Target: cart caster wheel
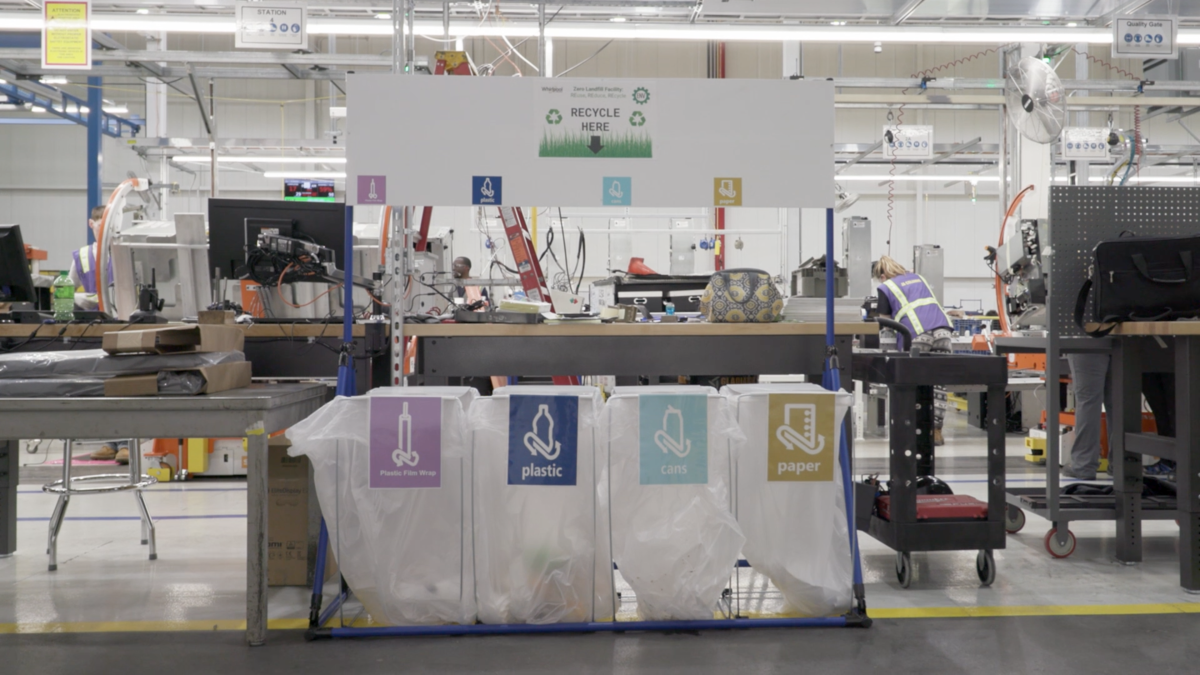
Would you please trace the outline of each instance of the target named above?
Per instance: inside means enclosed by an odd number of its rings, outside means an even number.
[[[910,553],[897,552],[896,569],[897,578],[902,588],[907,588],[911,585],[913,567]]]
[[[996,573],[996,565],[992,551],[986,551],[982,550],[977,554],[976,565],[977,574],[982,585],[986,587],[992,585],[995,579]]]
[[[1026,515],[1022,509],[1012,505],[1007,505],[1005,513],[1005,530],[1007,534],[1015,534],[1022,530],[1026,523]]]
[[[1044,540],[1045,547],[1052,557],[1061,559],[1070,556],[1074,551],[1077,543],[1075,535],[1068,529],[1068,540],[1065,546],[1059,543],[1056,536],[1057,528],[1052,528],[1047,533]]]

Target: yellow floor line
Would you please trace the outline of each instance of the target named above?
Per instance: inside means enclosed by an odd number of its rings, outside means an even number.
[[[1134,604],[1060,605],[902,608],[871,608],[868,612],[873,619],[963,618],[1040,616],[1084,616],[1200,613],[1200,603],[1178,603]],[[210,631],[245,631],[245,620],[224,620],[208,621],[194,620],[190,621],[166,621],[56,622],[0,623],[0,634],[87,633]],[[272,619],[267,623],[270,630],[301,630],[307,628],[307,619]],[[355,624],[359,626],[370,625],[360,618]]]

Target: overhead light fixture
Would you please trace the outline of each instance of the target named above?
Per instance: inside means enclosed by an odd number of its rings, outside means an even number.
[[[330,171],[310,171],[298,170],[296,171],[268,171],[261,174],[266,178],[315,178],[338,179],[343,179],[347,177],[346,172]]]
[[[941,175],[902,175],[890,176],[886,174],[876,175],[839,175],[836,179],[840,182],[850,182],[854,181],[873,182],[889,181],[902,182],[943,182],[971,180],[981,182],[999,182],[999,176],[993,176]]]
[[[329,109],[329,115],[331,119],[341,118],[345,118],[347,115],[347,108],[344,106],[331,106]]]
[[[148,15],[150,12],[150,10],[146,8],[140,8],[136,10],[136,14],[141,15]]]
[[[113,114],[127,114],[129,111],[127,106],[122,104],[123,105],[106,105],[102,107],[103,112]]]
[[[836,20],[830,22],[830,25],[835,26],[843,26],[847,25],[847,21],[842,21]]]
[[[374,19],[375,18],[379,20],[390,20],[392,17],[392,13],[382,12],[374,15]]]
[[[627,17],[617,16],[615,17],[610,18],[610,22],[620,23],[625,22],[627,22]]]
[[[254,156],[237,156],[223,155],[217,157],[218,163],[244,163],[267,164],[347,164],[347,157],[300,157],[296,156],[284,157]],[[211,163],[211,157],[207,155],[180,155],[173,158],[174,162],[204,164]]]
[[[69,80],[64,76],[40,76],[39,81],[45,85],[64,85],[69,84]]]
[[[1136,183],[1154,183],[1185,184],[1189,185],[1196,184],[1200,184],[1200,177],[1186,176],[1149,176],[1145,175],[1139,176],[1130,176],[1126,182],[1127,184]],[[1087,182],[1096,183],[1106,182],[1110,179],[1106,176],[1090,176]],[[1070,179],[1066,176],[1057,176],[1052,180],[1054,182],[1067,183]],[[1114,185],[1118,184],[1120,179],[1112,181]]]
[[[19,109],[18,105],[10,103],[0,103],[0,111],[15,111]]]
[[[45,108],[40,106],[31,106],[30,111],[34,113],[43,113],[47,112]]]
[[[1078,26],[1078,22],[1069,22],[1066,24],[1068,28],[1069,27],[1073,28]]]
[[[8,84],[7,80],[1,79],[0,80],[0,85],[4,85]]]

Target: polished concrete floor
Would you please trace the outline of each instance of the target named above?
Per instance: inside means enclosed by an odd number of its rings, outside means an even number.
[[[159,524],[159,560],[150,562],[138,542],[138,516],[130,494],[74,498],[61,537],[58,572],[48,573],[43,547],[54,498],[39,491],[51,469],[42,463],[62,453],[47,446],[23,459],[32,466],[21,473],[18,554],[0,561],[0,654],[16,654],[16,662],[0,656],[0,672],[118,672],[105,666],[139,653],[157,665],[183,664],[183,672],[211,672],[217,669],[312,672],[346,665],[362,671],[515,672],[578,670],[589,672],[682,672],[686,670],[757,672],[824,672],[848,664],[890,668],[891,672],[1111,672],[1158,667],[1160,672],[1192,672],[1199,657],[1200,597],[1185,593],[1178,585],[1177,528],[1171,520],[1145,523],[1145,562],[1131,567],[1113,563],[1113,524],[1102,522],[1072,524],[1080,543],[1070,559],[1052,560],[1042,545],[1049,523],[1036,516],[996,554],[998,577],[992,588],[980,588],[974,566],[975,552],[915,554],[916,574],[910,589],[900,589],[894,573],[894,552],[864,536],[862,550],[868,604],[877,624],[869,630],[769,630],[689,635],[647,634],[393,640],[304,644],[299,631],[277,630],[266,649],[241,649],[245,607],[245,482],[214,479],[159,485],[147,491],[146,502]],[[967,428],[961,415],[950,415],[946,447],[939,449],[940,473],[958,492],[983,496],[982,432]],[[272,588],[270,611],[272,629],[303,627],[309,602],[306,588]],[[1042,471],[1018,458],[1025,452],[1019,436],[1009,437],[1009,485],[1042,485]],[[882,464],[886,442],[868,439],[856,448],[859,471]],[[761,590],[742,596],[751,611],[769,611],[778,605],[778,595]],[[749,574],[738,586],[756,587]],[[351,604],[345,618],[359,618]]]

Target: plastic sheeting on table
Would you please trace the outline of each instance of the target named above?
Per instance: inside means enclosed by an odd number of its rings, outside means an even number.
[[[618,387],[605,407],[604,436],[610,454],[611,494],[602,496],[602,505],[611,501],[613,555],[621,574],[635,593],[640,620],[713,620],[745,539],[731,509],[731,459],[745,439],[725,399],[709,386],[658,386],[654,387]]]
[[[51,378],[19,379],[0,379],[0,398],[26,397],[31,398],[76,397],[105,397],[105,379],[90,377],[55,377]],[[158,395],[196,395],[208,384],[205,377],[196,371],[160,371],[158,375]]]
[[[81,378],[105,379],[118,376],[156,373],[161,371],[190,369],[243,361],[245,357],[242,352],[214,352],[179,354],[109,355],[101,349],[45,351],[0,354],[0,379]]]
[[[605,461],[597,445],[597,417],[603,404],[598,390],[592,387],[566,386],[503,387],[473,405],[469,416],[474,442],[474,513],[477,597],[480,620],[486,623],[523,623],[540,624],[607,620],[613,616],[612,575],[605,514],[596,507],[596,465]]]
[[[751,566],[771,579],[792,609],[807,616],[829,616],[849,611],[852,601],[853,572],[846,507],[839,456],[844,417],[853,400],[846,391],[831,392],[813,384],[728,385],[721,390],[732,403],[739,423],[748,440],[737,460],[735,512],[746,538],[744,554]]]
[[[288,454],[308,456],[313,467],[317,492],[334,553],[344,577],[375,622],[390,625],[473,624],[476,619],[470,500],[470,454],[465,412],[479,394],[472,388],[388,388],[372,390],[367,396],[337,398],[286,432],[293,444]],[[371,437],[380,422],[370,420],[372,405],[399,408],[401,416],[426,408],[425,400],[441,407],[440,442],[435,451],[413,443],[374,454],[392,476],[383,476],[379,464],[373,464]],[[406,478],[402,469],[412,468],[416,474],[427,474],[426,469],[437,466],[438,482],[434,490],[426,477]],[[398,426],[392,440],[423,419],[418,412],[418,419],[390,419],[387,425]],[[373,479],[392,483],[373,487]],[[411,411],[402,405],[409,401]]]

